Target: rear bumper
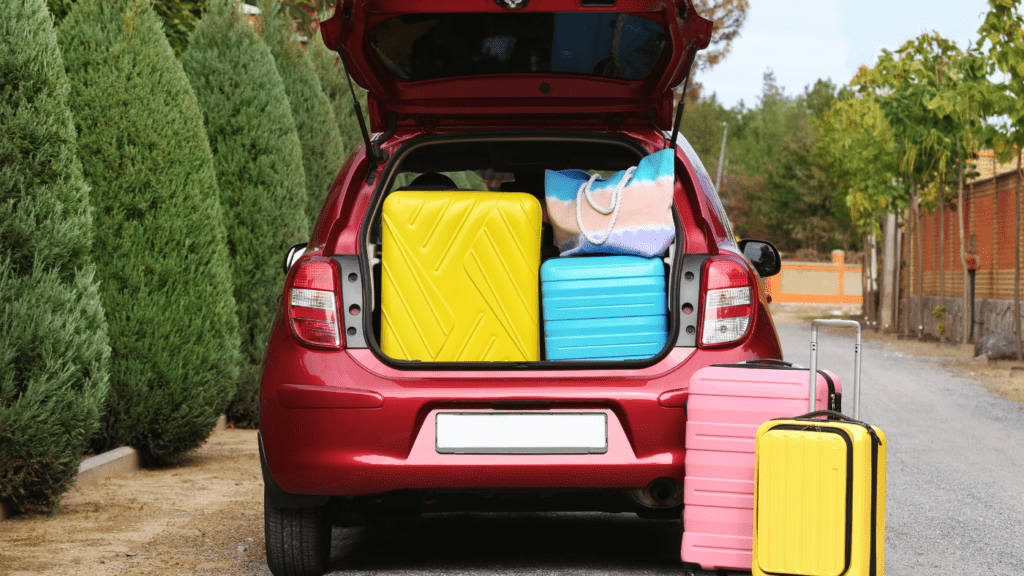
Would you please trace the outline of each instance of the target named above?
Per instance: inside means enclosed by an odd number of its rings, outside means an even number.
[[[299,346],[277,329],[268,349],[261,387],[261,433],[268,473],[278,488],[289,494],[355,496],[410,489],[450,491],[538,489],[569,490],[638,489],[661,477],[684,480],[685,392],[692,372],[710,363],[739,361],[761,356],[751,349],[708,351],[678,347],[657,365],[637,370],[563,371],[451,372],[399,371],[382,364],[369,350],[317,351]],[[434,442],[434,415],[445,410],[563,410],[604,412],[608,417],[608,450],[604,454],[438,454]]]

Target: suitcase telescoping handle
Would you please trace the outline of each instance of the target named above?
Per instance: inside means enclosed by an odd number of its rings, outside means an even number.
[[[859,322],[851,320],[825,319],[813,319],[812,324],[812,330],[810,348],[811,353],[809,375],[810,373],[809,390],[809,412],[816,412],[817,346],[817,334],[818,326],[849,327],[856,328],[856,338],[854,352],[854,388],[853,392],[854,402],[852,416],[855,420],[859,419],[860,393],[861,367],[862,329]]]

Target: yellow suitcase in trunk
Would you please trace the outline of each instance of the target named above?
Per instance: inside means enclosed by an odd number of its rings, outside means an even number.
[[[886,437],[880,429],[837,412],[814,410],[813,392],[808,404],[813,412],[796,418],[771,420],[761,425],[756,433],[753,560],[752,576],[884,576]],[[860,368],[860,325],[854,322],[858,327],[855,359],[854,396],[854,416],[859,412]],[[844,325],[849,321],[815,321],[812,330],[811,374],[815,374],[817,324]]]
[[[382,236],[381,349],[393,359],[428,361],[535,361],[540,359],[539,269],[540,263],[541,208],[538,200],[530,194],[444,191],[397,191],[389,195],[383,206]]]

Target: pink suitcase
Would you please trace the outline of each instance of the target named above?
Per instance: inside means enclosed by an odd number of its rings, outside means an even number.
[[[706,570],[751,570],[752,559],[755,433],[761,424],[773,418],[796,416],[807,412],[809,378],[808,369],[778,360],[760,360],[742,364],[709,366],[696,372],[690,382],[687,412],[683,523],[684,527],[681,551],[682,562],[696,564]],[[818,370],[817,403],[831,410],[841,411],[841,386],[833,373]]]

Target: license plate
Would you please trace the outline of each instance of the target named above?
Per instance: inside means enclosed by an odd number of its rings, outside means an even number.
[[[446,454],[599,454],[607,452],[607,413],[472,413],[442,412],[436,414],[436,452]]]

